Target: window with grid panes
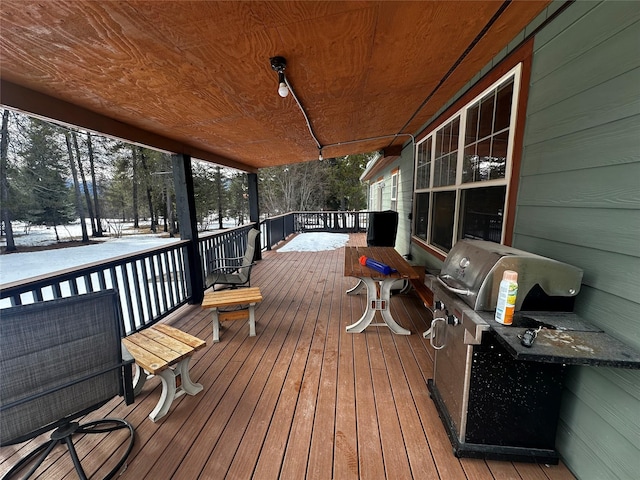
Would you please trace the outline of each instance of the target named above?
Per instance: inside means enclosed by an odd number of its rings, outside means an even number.
[[[515,111],[521,66],[517,66],[420,140],[416,145],[414,235],[441,252],[447,253],[458,239],[471,238],[501,242],[504,234],[508,181],[511,164],[512,139],[514,133]]]

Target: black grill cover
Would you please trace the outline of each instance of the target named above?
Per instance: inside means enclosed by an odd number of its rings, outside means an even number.
[[[386,210],[388,211],[372,212],[369,213],[367,236],[367,246],[394,247],[396,238],[398,223],[398,214],[396,211]]]

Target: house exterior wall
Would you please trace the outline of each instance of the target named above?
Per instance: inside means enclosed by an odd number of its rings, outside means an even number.
[[[374,180],[368,182],[369,188],[369,192],[371,192],[371,186],[376,184],[381,178],[385,186],[382,192],[382,206],[381,210],[387,210],[391,209],[391,176],[393,171],[398,170],[399,175],[396,211],[399,213],[397,234],[395,248],[402,255],[408,255],[411,250],[411,221],[409,217],[412,208],[413,194],[413,178],[414,174],[413,157],[413,148],[411,142],[407,147],[403,149],[402,154],[399,158],[389,165],[384,171],[376,175]],[[378,210],[377,200],[376,196],[369,195],[368,205],[368,209],[372,211]]]
[[[618,339],[640,350],[640,170],[640,5],[636,2],[605,1],[601,2],[576,2],[535,37],[534,50],[513,242],[513,246],[576,265],[584,270],[583,288],[576,301],[576,312]],[[564,461],[580,479],[636,478],[640,469],[640,371],[606,368],[572,367],[569,372],[563,399],[557,444]]]
[[[576,312],[611,335],[640,350],[640,3],[606,0],[601,2],[575,1],[535,34],[512,241],[513,246],[575,265],[584,270],[583,288],[576,300]],[[557,436],[557,447],[564,462],[580,480],[637,478],[640,467],[640,371],[597,367],[571,367],[567,378]],[[413,183],[413,145],[406,145],[398,162],[375,175],[390,179],[390,171],[401,165],[403,199],[398,206],[400,220],[397,247],[404,255],[403,246],[410,239],[412,202],[408,170]],[[415,243],[409,246],[413,263],[439,269],[443,262]],[[532,31],[565,2],[555,2],[524,33]],[[481,70],[473,81],[443,108],[442,112],[491,69],[495,63]],[[496,63],[511,53],[502,51]]]

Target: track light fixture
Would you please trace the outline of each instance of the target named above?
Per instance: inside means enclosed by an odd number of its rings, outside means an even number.
[[[278,93],[282,98],[287,97],[289,93],[289,89],[286,82],[285,78],[284,73],[286,66],[286,58],[279,56],[277,56],[270,59],[272,69],[278,73],[278,80],[279,84],[278,89]]]

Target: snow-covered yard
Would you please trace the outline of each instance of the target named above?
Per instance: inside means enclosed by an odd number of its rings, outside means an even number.
[[[127,225],[124,230],[128,233],[119,238],[105,237],[99,244],[39,251],[23,252],[0,255],[0,284],[23,280],[45,274],[136,252],[147,249],[168,245],[179,240],[178,238],[167,238],[165,234],[132,234],[132,225]],[[349,238],[349,234],[321,233],[306,233],[298,235],[278,250],[278,252],[299,251],[321,251],[332,250],[344,246]],[[20,246],[41,246],[55,243],[55,234],[52,228],[40,227],[33,227],[28,235],[21,235],[15,242]],[[81,238],[81,229],[79,224],[59,228],[60,240],[77,240]]]

